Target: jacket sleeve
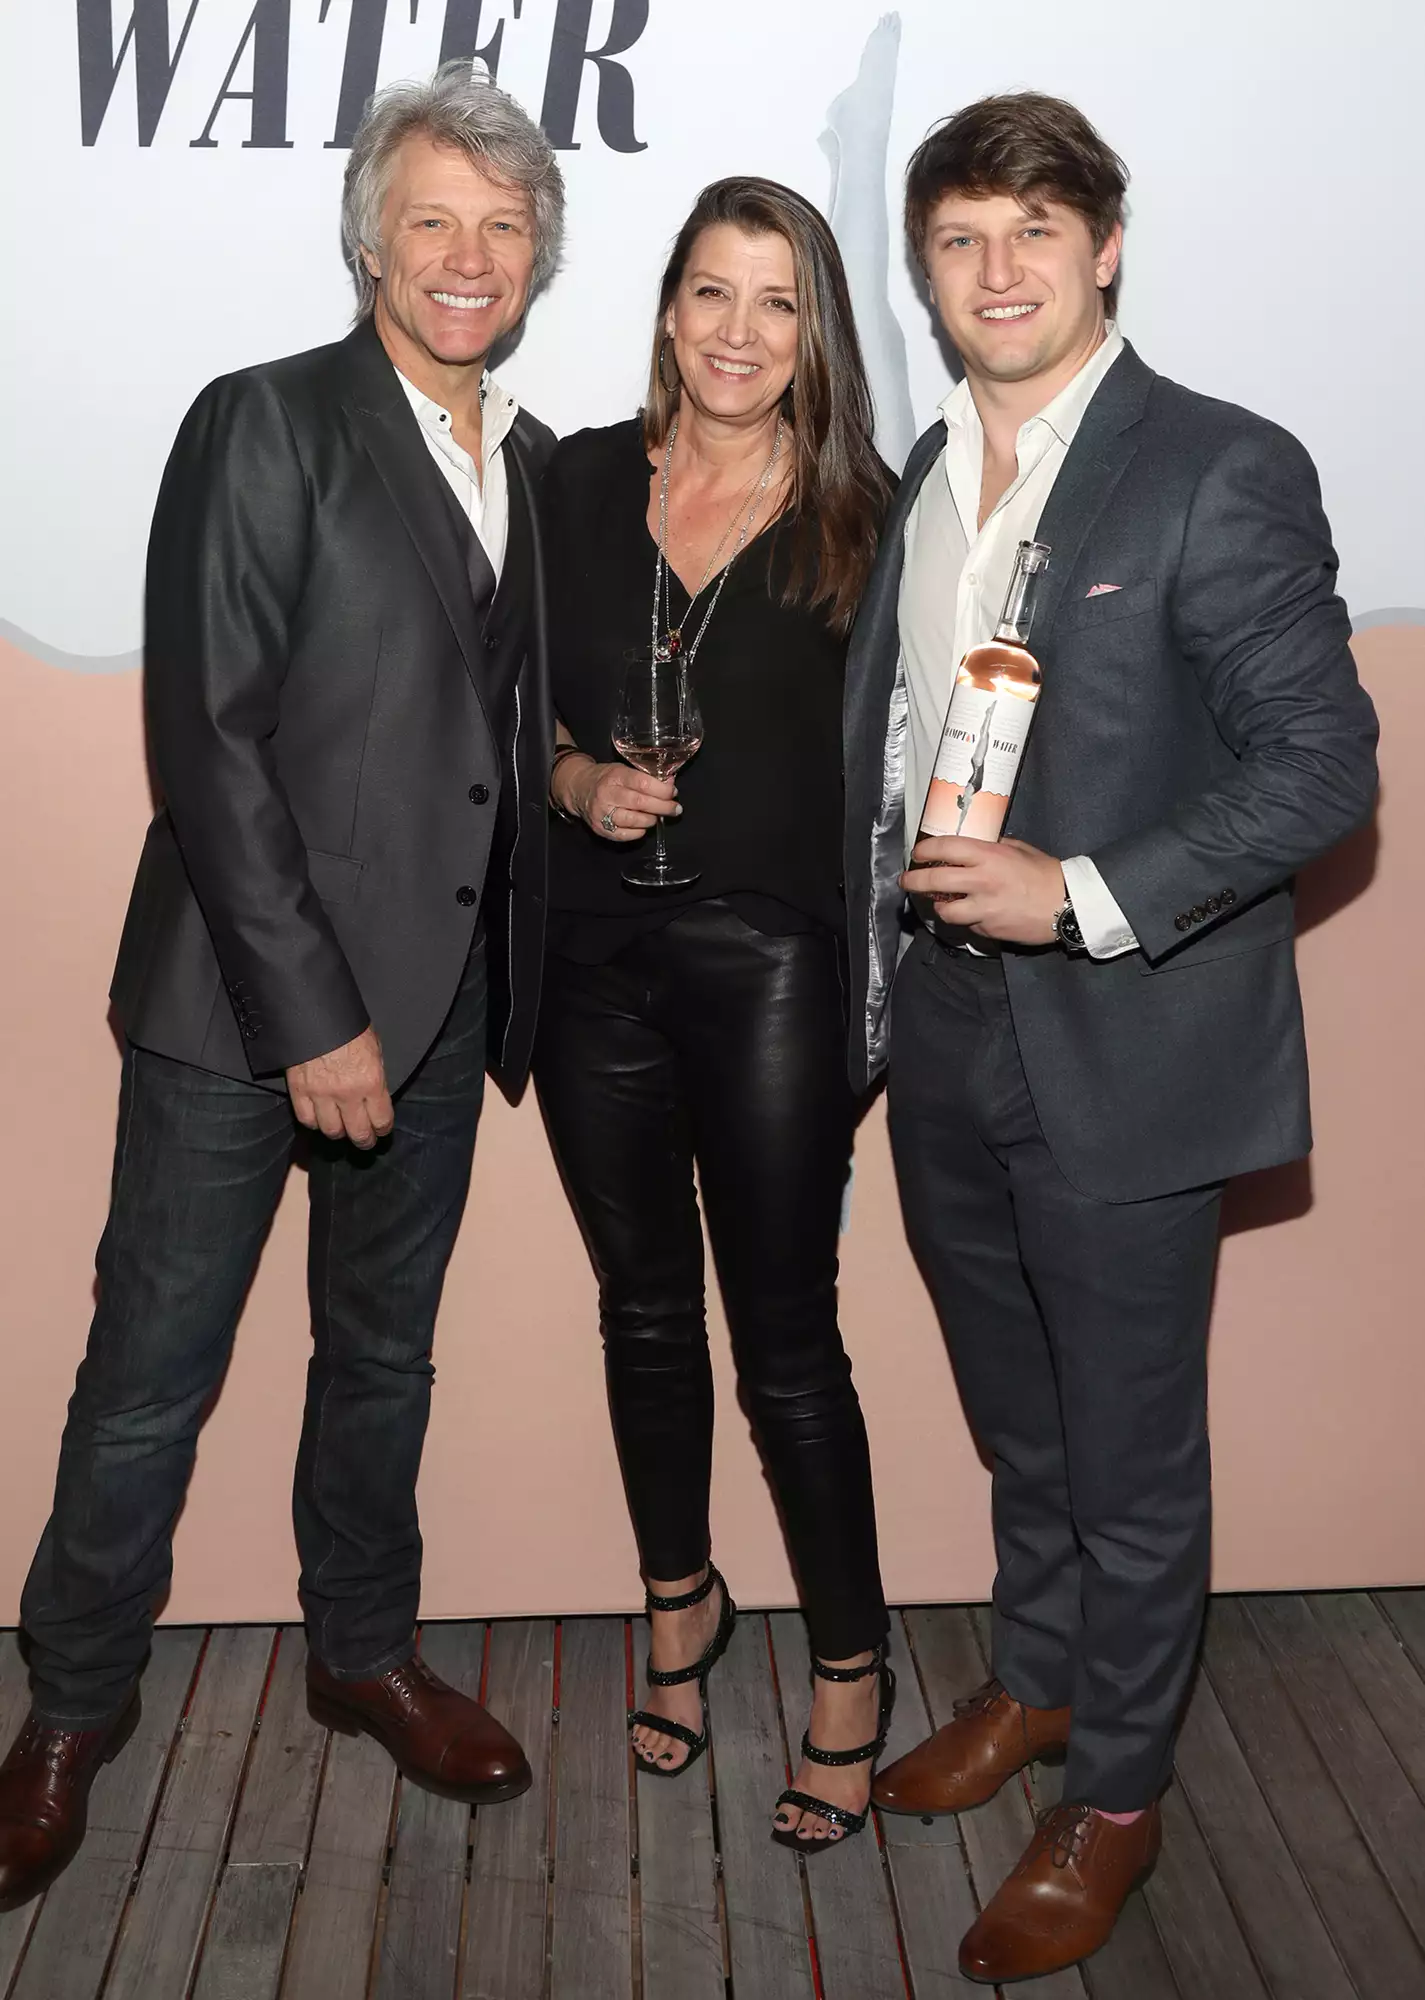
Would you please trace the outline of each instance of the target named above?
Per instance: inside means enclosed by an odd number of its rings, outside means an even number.
[[[148,552],[145,647],[146,700],[151,756],[187,871],[208,928],[255,1075],[270,1074],[338,1047],[358,1035],[370,1021],[354,977],[309,878],[305,846],[279,776],[273,744],[294,621],[299,615],[311,535],[311,499],[288,418],[275,387],[259,378],[235,376],[215,382],[200,395],[181,427],[161,483]]]
[[[1349,616],[1334,587],[1337,565],[1312,463],[1300,445],[1283,431],[1264,423],[1237,435],[1204,470],[1188,513],[1172,601],[1177,644],[1197,677],[1203,701],[1236,763],[1208,788],[1173,802],[1159,823],[1106,845],[1091,856],[1150,961],[1288,879],[1300,867],[1330,849],[1368,817],[1375,797],[1377,721],[1349,651]]]

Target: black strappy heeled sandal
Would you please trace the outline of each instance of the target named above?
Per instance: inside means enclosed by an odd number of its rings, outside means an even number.
[[[812,1657],[812,1674],[829,1682],[848,1683],[878,1674],[880,1687],[877,1733],[873,1742],[845,1751],[825,1751],[812,1743],[808,1731],[803,1734],[801,1749],[804,1759],[824,1767],[844,1767],[870,1759],[873,1779],[875,1762],[885,1745],[895,1699],[896,1677],[887,1660],[885,1642],[875,1648],[870,1661],[856,1668],[831,1668]],[[842,1831],[842,1839],[800,1837],[797,1829],[772,1827],[771,1836],[777,1843],[806,1855],[837,1846],[864,1828],[870,1813],[870,1803],[858,1814],[790,1786],[779,1795],[775,1810],[787,1805],[816,1815]]]
[[[703,1701],[703,1728],[700,1734],[683,1724],[645,1710],[629,1710],[629,1728],[640,1725],[670,1736],[687,1745],[690,1755],[674,1767],[660,1764],[634,1745],[638,1769],[662,1777],[676,1777],[687,1771],[708,1747],[709,1735],[706,1708],[706,1689],[709,1672],[725,1652],[735,1626],[737,1610],[721,1574],[710,1561],[704,1581],[688,1593],[666,1598],[646,1590],[646,1612],[686,1610],[705,1600],[716,1584],[722,1591],[722,1608],[714,1638],[700,1658],[688,1667],[666,1671],[654,1669],[650,1653],[645,1674],[650,1687],[671,1687],[697,1681]]]

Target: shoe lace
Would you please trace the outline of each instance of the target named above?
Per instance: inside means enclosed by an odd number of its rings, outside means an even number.
[[[438,1687],[439,1683],[431,1671],[417,1655],[412,1657],[387,1673],[383,1678],[388,1690],[404,1705],[409,1706],[421,1693]]]
[[[1003,1684],[992,1678],[968,1696],[956,1699],[953,1703],[953,1716],[958,1719],[987,1712],[1004,1696]]]
[[[1088,1829],[1092,1814],[1092,1807],[1078,1804],[1060,1804],[1042,1809],[1037,1822],[1036,1846],[1040,1852],[1047,1848],[1054,1867],[1063,1868],[1075,1859]]]

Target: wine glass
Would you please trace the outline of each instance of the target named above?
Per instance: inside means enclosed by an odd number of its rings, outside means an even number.
[[[618,755],[635,768],[661,779],[671,776],[689,760],[701,746],[704,725],[684,655],[661,647],[636,649],[626,654],[624,682],[611,736]],[[663,817],[655,821],[653,847],[633,866],[623,871],[622,880],[632,888],[684,888],[697,880],[701,871],[676,867],[667,853]]]

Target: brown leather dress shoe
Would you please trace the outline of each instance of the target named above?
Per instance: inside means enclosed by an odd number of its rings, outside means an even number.
[[[11,1911],[36,1896],[69,1864],[82,1842],[86,1828],[89,1791],[100,1768],[116,1756],[132,1734],[141,1712],[137,1690],[119,1717],[103,1727],[75,1732],[44,1727],[31,1713],[0,1768],[0,1911]]]
[[[1068,1741],[1070,1714],[1068,1707],[1048,1710],[1029,1707],[1014,1700],[994,1678],[970,1695],[954,1703],[954,1719],[875,1777],[873,1802],[880,1811],[931,1816],[962,1812],[988,1801],[1010,1776],[1033,1761],[1060,1761]]]
[[[308,1702],[312,1717],[324,1726],[352,1736],[363,1731],[382,1743],[406,1778],[434,1792],[479,1805],[512,1799],[531,1787],[533,1775],[519,1743],[483,1706],[447,1684],[414,1656],[380,1677],[353,1682],[337,1680],[313,1657],[308,1662]]]
[[[1060,1804],[1043,1812],[1027,1852],[960,1943],[959,1968],[969,1980],[987,1984],[1007,1984],[1038,1977],[1069,1966],[1091,1955],[1106,1943],[1128,1895],[1151,1871],[1161,1847],[1161,1814],[1156,1802],[1130,1825],[1115,1824],[1085,1806]]]

